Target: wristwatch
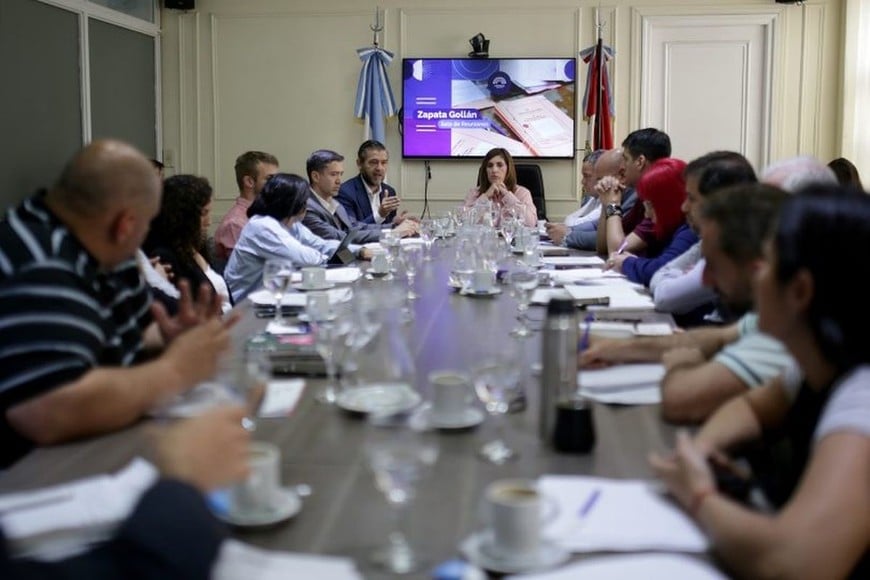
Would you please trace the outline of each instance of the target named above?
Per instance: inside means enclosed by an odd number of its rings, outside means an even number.
[[[605,210],[605,214],[606,218],[614,216],[622,217],[623,216],[621,205],[611,203],[611,204],[606,205]]]

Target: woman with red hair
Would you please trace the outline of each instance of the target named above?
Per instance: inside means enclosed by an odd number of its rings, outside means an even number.
[[[639,199],[643,202],[647,216],[653,221],[657,245],[662,249],[659,254],[642,257],[618,251],[609,258],[607,266],[623,273],[632,281],[648,286],[651,279],[657,270],[698,242],[698,237],[687,224],[685,215],[681,209],[686,196],[684,173],[686,163],[673,157],[657,160],[642,176],[636,186]]]

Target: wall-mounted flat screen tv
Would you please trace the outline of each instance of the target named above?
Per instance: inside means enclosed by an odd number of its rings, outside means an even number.
[[[575,95],[576,61],[572,58],[497,58],[487,59],[465,58],[405,58],[403,62],[403,156],[407,158],[446,158],[481,157],[493,147],[502,147],[517,158],[573,158],[575,153]]]

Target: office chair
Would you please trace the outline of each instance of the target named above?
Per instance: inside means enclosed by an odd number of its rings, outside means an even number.
[[[515,164],[517,183],[527,188],[530,192],[537,211],[538,220],[546,220],[546,205],[545,201],[543,180],[541,168],[538,164],[520,164]]]

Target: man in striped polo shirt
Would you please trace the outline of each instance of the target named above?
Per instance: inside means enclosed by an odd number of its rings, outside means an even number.
[[[194,304],[188,291],[183,293],[178,316],[170,319],[160,306],[152,306],[149,291],[136,267],[135,254],[160,206],[161,184],[148,159],[129,145],[115,141],[95,141],[73,156],[54,187],[40,192],[9,211],[0,226],[0,466],[10,464],[35,445],[46,445],[114,430],[129,425],[153,407],[214,374],[218,355],[229,345],[228,324],[219,318],[220,300],[204,295]],[[144,363],[143,352],[164,347],[163,352]]]

